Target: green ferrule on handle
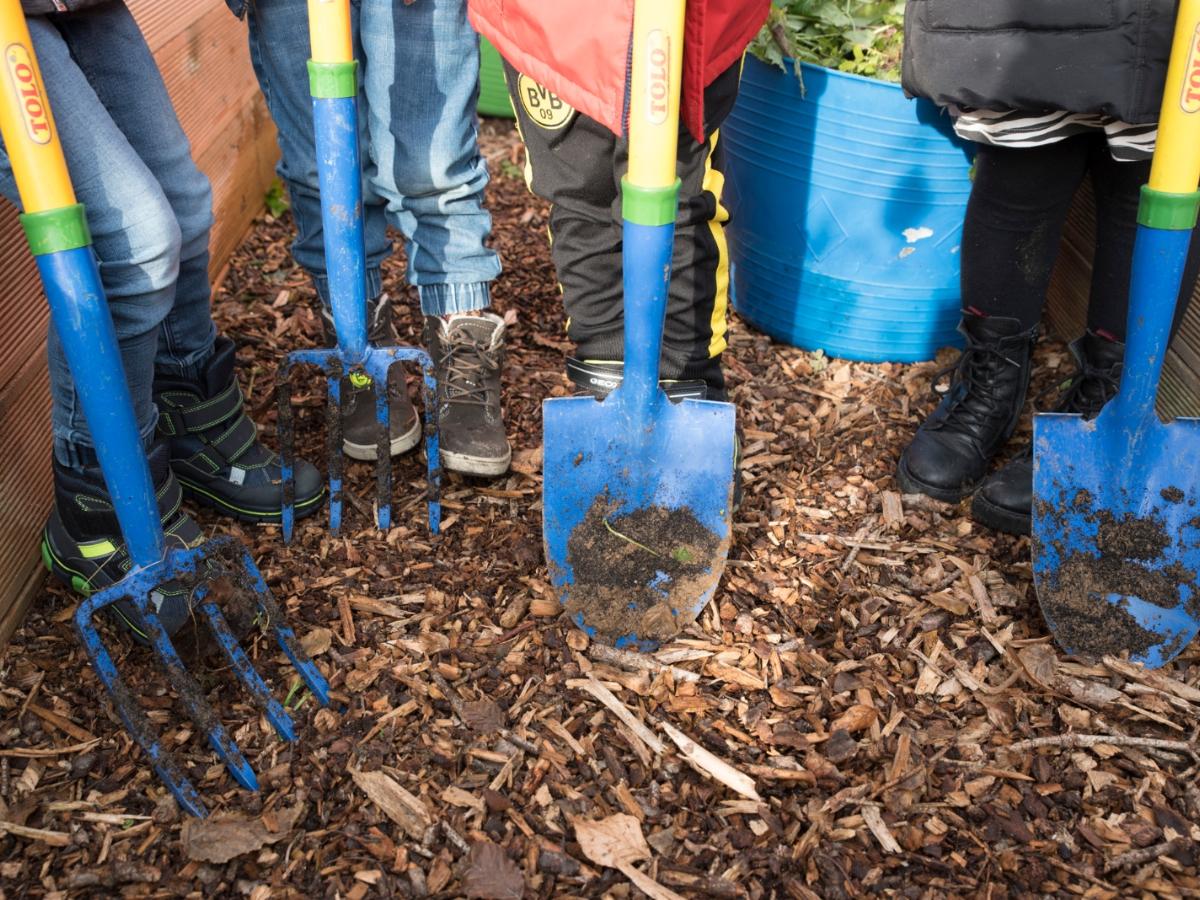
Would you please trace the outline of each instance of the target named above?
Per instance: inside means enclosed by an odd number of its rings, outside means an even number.
[[[659,226],[674,223],[677,213],[680,179],[676,179],[674,184],[668,187],[650,188],[635,186],[623,177],[622,182],[622,215],[625,220],[639,225],[650,226]]]
[[[310,59],[307,63],[310,83],[310,93],[313,99],[333,99],[354,97],[358,94],[357,75],[358,60],[346,62],[317,62]]]
[[[26,235],[32,255],[37,256],[89,246],[91,239],[82,203],[34,213],[22,214],[19,218]]]
[[[1185,193],[1170,193],[1156,190],[1147,186],[1142,186],[1138,213],[1138,224],[1160,230],[1184,231],[1193,229],[1196,225],[1200,206],[1200,191]]]

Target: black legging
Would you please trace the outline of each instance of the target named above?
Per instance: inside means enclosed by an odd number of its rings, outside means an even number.
[[[1139,192],[1149,177],[1150,162],[1117,162],[1111,157],[1104,135],[1098,131],[1035,148],[1003,148],[980,144],[975,163],[975,180],[964,223],[962,253],[963,309],[975,309],[987,315],[1017,318],[1027,330],[1040,321],[1064,222],[1076,191],[1085,176],[1090,174],[1096,201],[1096,244],[1087,321],[1088,329],[1124,341]],[[1174,321],[1177,329],[1200,271],[1200,241],[1193,239]]]

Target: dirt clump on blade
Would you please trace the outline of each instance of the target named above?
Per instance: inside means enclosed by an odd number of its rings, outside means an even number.
[[[584,520],[575,529],[568,540],[568,559],[574,579],[566,611],[572,616],[582,614],[585,623],[601,634],[614,638],[630,634],[653,639],[666,639],[695,619],[695,603],[714,586],[713,561],[726,551],[719,536],[701,524],[690,510],[653,505],[616,515],[616,505],[606,493],[596,499]]]
[[[1098,550],[1107,557],[1115,557],[1123,559],[1152,561],[1160,558],[1171,542],[1162,523],[1158,519],[1139,517],[1128,514],[1117,519],[1104,510],[1098,517],[1100,524],[1097,539]]]
[[[1137,564],[1108,558],[1099,559],[1085,554],[1072,554],[1062,566],[1056,581],[1040,598],[1043,612],[1063,645],[1076,653],[1085,648],[1089,656],[1118,655],[1125,651],[1136,654],[1143,652],[1161,641],[1161,637],[1139,625],[1134,617],[1125,608],[1125,602],[1114,604],[1107,599],[1110,594],[1131,595],[1165,608],[1173,607],[1177,601],[1178,589],[1166,575]]]
[[[1042,610],[1063,644],[1073,651],[1096,657],[1124,652],[1141,653],[1161,642],[1163,637],[1141,626],[1128,608],[1128,597],[1168,610],[1179,606],[1186,586],[1193,586],[1186,594],[1194,604],[1196,573],[1177,563],[1163,567],[1160,562],[1172,543],[1160,519],[1127,514],[1117,518],[1105,509],[1088,519],[1099,523],[1095,544],[1100,556],[1077,552],[1066,555],[1058,573],[1042,596]]]

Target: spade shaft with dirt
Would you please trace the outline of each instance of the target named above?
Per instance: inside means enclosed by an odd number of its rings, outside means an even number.
[[[543,536],[552,584],[574,620],[587,631],[617,645],[651,646],[696,618],[717,587],[731,543],[736,420],[732,403],[687,399],[672,403],[658,384],[679,189],[676,167],[685,0],[640,0],[635,5],[628,135],[628,173],[622,181],[624,316],[624,378],[601,402],[589,397],[555,398],[544,402],[544,491]]]

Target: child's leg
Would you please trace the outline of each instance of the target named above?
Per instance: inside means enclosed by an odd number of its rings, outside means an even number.
[[[1137,213],[1141,188],[1149,180],[1150,162],[1116,162],[1106,146],[1101,146],[1094,151],[1091,174],[1096,202],[1096,248],[1089,301],[1087,326],[1089,331],[1118,342],[1125,340],[1133,251],[1137,230]],[[1178,329],[1195,287],[1200,268],[1200,241],[1194,236],[1191,245],[1177,302],[1174,329]]]
[[[123,4],[105,4],[55,23],[73,60],[84,73],[103,114],[117,133],[112,140],[137,161],[140,190],[156,200],[156,218],[143,221],[143,212],[128,203],[128,189],[122,184],[105,199],[117,217],[97,234],[96,246],[104,272],[115,261],[128,260],[134,278],[153,278],[169,310],[152,336],[155,352],[126,369],[131,380],[153,377],[152,397],[158,412],[158,434],[168,441],[171,466],[186,490],[229,513],[244,518],[275,520],[280,514],[279,466],[275,455],[258,442],[256,426],[247,418],[234,368],[234,345],[227,339],[215,340],[215,328],[211,318],[208,243],[212,220],[210,183],[193,162],[188,144],[151,53],[134,20]],[[296,508],[299,515],[315,510],[322,491],[321,477],[305,462],[296,465]],[[116,317],[119,299],[130,290],[119,283],[108,289]],[[169,234],[170,254],[155,248]]]
[[[256,0],[247,7],[251,60],[277,130],[281,156],[277,171],[286,184],[298,235],[292,246],[293,258],[310,274],[325,308],[329,303],[311,101],[307,68],[310,51],[306,0]],[[383,201],[369,190],[371,166],[365,122],[366,96],[361,87],[362,73],[360,69],[360,141],[365,180],[364,205],[367,257],[368,299],[378,298],[382,291],[380,264],[392,249],[386,230]],[[356,37],[359,4],[351,4]],[[356,47],[356,55],[362,58],[361,48]]]
[[[385,0],[362,0],[360,38],[364,49],[368,128],[375,171],[373,189],[387,201],[388,218],[407,238],[409,281],[418,287],[425,315],[443,315],[479,310],[490,305],[488,284],[500,273],[499,255],[484,243],[491,230],[491,217],[483,208],[484,189],[488,181],[487,168],[477,146],[475,106],[478,94],[478,39],[467,21],[465,0],[421,0],[412,4]]]
[[[385,0],[362,0],[360,38],[363,46],[374,190],[387,201],[388,219],[406,238],[409,280],[418,290],[425,320],[424,337],[437,374],[441,458],[445,468],[471,475],[494,476],[507,472],[512,453],[506,437],[501,404],[501,372],[505,338],[504,320],[490,312],[490,283],[500,272],[499,255],[484,243],[491,230],[491,218],[482,206],[488,173],[477,144],[476,113],[479,62],[478,39],[467,21],[465,0],[420,0],[411,4]]]
[[[962,300],[964,311],[1018,320],[1025,331],[1039,325],[1065,218],[1076,191],[1087,170],[1090,151],[1097,141],[1104,143],[1103,134],[1077,136],[1042,147],[1016,148],[979,145],[975,163],[975,179],[964,224],[962,248]]]
[[[128,9],[120,4],[91,9],[64,19],[58,27],[74,60],[84,72],[112,121],[152,175],[171,210],[180,236],[172,307],[162,324],[155,367],[161,372],[192,379],[199,377],[212,353],[215,330],[210,311],[209,244],[212,221],[212,194],[208,178],[200,172],[192,157],[190,147],[148,46]]]
[[[508,83],[527,148],[531,190],[554,203],[551,215],[552,251],[568,317],[568,332],[585,367],[597,363],[619,363],[623,357],[622,224],[619,185],[628,163],[626,144],[593,119],[554,106],[562,102],[507,66]],[[715,132],[736,97],[737,70],[735,66],[706,91],[711,139],[701,144],[681,128],[677,166],[681,187],[660,377],[665,381],[704,380],[709,399],[725,400],[724,381],[718,360],[725,347],[728,265],[723,227],[729,215],[719,202],[723,181]],[[603,389],[604,374],[601,370],[591,375],[595,387]]]
[[[171,207],[158,182],[110,116],[76,62],[58,29],[43,17],[32,17],[29,21],[34,47],[43,70],[63,149],[78,199],[84,203],[139,428],[147,444],[153,436],[156,417],[152,396],[153,370],[160,326],[173,307],[181,244],[180,230]],[[62,465],[76,468],[95,464],[93,444],[62,348],[52,327],[48,339],[55,455]],[[0,155],[0,190],[12,203],[19,203],[6,153]],[[126,85],[137,85],[143,73],[134,70],[122,81]],[[113,47],[112,57],[119,60],[125,47]]]

